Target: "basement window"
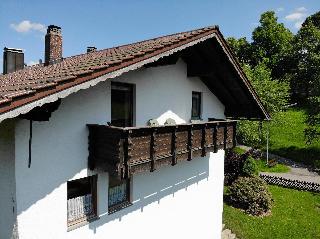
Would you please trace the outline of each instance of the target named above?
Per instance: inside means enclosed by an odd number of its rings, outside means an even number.
[[[202,102],[201,98],[201,92],[197,92],[193,91],[192,94],[192,104],[191,119],[194,120],[200,120],[201,118],[201,106]]]
[[[109,177],[109,181],[108,200],[108,208],[109,214],[110,214],[122,209],[131,205],[130,198],[130,186],[131,184],[129,179],[125,180],[120,180],[114,177]]]
[[[80,226],[86,224],[97,217],[97,175],[87,177],[67,182],[67,218],[68,228],[75,226],[80,224]]]

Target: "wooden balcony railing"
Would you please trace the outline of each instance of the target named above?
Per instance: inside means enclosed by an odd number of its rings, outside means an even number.
[[[236,142],[235,138],[236,132],[236,121],[212,121],[204,123],[199,123],[176,125],[171,125],[152,127],[129,127],[125,128],[101,125],[88,125],[89,131],[89,157],[88,161],[90,170],[97,168],[109,172],[112,176],[116,176],[122,179],[128,178],[135,173],[147,171],[153,171],[162,166],[167,165],[174,165],[184,160],[191,160],[197,157],[204,157],[207,152],[216,152],[220,149],[225,149],[234,147]]]

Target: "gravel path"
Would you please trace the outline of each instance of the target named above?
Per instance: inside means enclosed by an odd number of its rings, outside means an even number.
[[[320,184],[320,175],[311,168],[304,165],[303,164],[294,162],[293,160],[282,157],[269,153],[269,159],[273,159],[277,160],[277,162],[287,165],[290,169],[290,171],[286,173],[276,173],[262,172],[262,174],[267,175],[282,177],[286,179],[297,180],[316,183]],[[246,150],[250,150],[252,148],[245,146],[238,146]]]
[[[286,179],[303,181],[320,184],[320,178],[319,174],[310,171],[306,168],[304,168],[296,167],[296,168],[289,166],[290,170],[288,173],[275,173],[263,172],[260,174],[267,175],[281,177]]]

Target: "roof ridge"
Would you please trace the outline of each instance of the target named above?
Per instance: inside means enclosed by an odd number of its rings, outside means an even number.
[[[108,48],[101,49],[94,52],[84,53],[82,53],[75,55],[70,56],[63,58],[63,60],[72,58],[73,57],[83,56],[88,54],[92,54],[92,53],[104,51],[117,48],[129,46],[133,44],[137,44],[141,43],[158,39],[166,37],[168,37],[181,34],[188,33],[193,31],[197,31],[209,28],[211,28],[207,30],[219,29],[219,26],[217,25],[210,25],[212,26],[203,27],[191,30],[184,31],[175,33],[172,33],[167,35],[163,35],[156,37],[135,42],[127,43],[128,44],[119,45]]]

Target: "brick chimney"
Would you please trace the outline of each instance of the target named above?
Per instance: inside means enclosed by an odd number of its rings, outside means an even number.
[[[87,53],[94,52],[98,49],[97,48],[93,46],[88,46],[87,49]]]
[[[62,59],[62,39],[61,28],[57,26],[51,25],[47,27],[47,33],[45,36],[45,60],[44,64],[47,65],[56,63],[61,61]]]
[[[24,68],[24,54],[22,49],[10,48],[5,47],[3,53],[3,74],[5,74],[13,72]]]

